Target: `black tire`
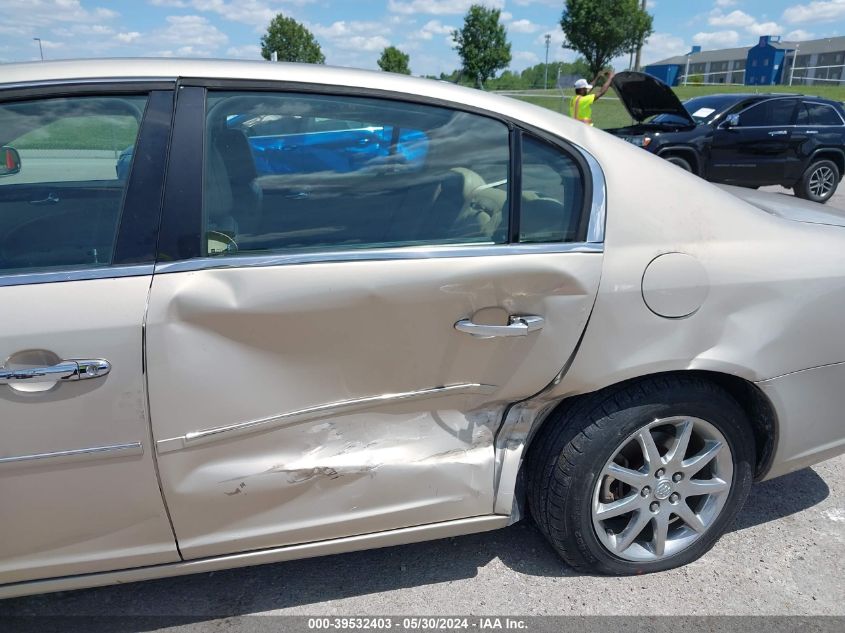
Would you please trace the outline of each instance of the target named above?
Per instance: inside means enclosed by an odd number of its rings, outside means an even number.
[[[692,173],[693,171],[691,164],[685,159],[679,156],[672,155],[664,158],[669,162],[687,171]]]
[[[694,376],[671,376],[649,378],[605,390],[578,399],[559,410],[546,422],[530,447],[526,472],[529,510],[540,530],[563,559],[576,570],[611,575],[628,575],[655,572],[682,566],[697,559],[709,550],[731,524],[744,503],[752,482],[755,458],[754,439],[743,410],[729,394],[715,384]],[[671,416],[693,416],[706,421],[718,429],[727,441],[733,462],[733,479],[724,505],[707,530],[694,542],[674,555],[653,561],[631,561],[618,557],[602,544],[594,529],[592,515],[592,496],[602,470],[615,451],[630,435],[656,419]]]
[[[809,166],[793,189],[796,196],[822,204],[826,203],[835,192],[841,178],[841,175],[837,166],[834,162],[826,159],[822,159],[814,162]],[[813,183],[815,177],[817,179],[829,174],[831,184],[824,187],[830,187],[821,192]]]

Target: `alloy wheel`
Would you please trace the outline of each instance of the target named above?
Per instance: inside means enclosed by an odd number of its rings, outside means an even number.
[[[730,492],[733,475],[733,462],[730,448],[722,433],[706,420],[690,417],[670,417],[656,420],[629,436],[614,452],[603,468],[592,497],[592,521],[599,540],[614,556],[631,561],[657,561],[679,553],[703,536],[712,526],[724,507]]]
[[[822,165],[811,173],[808,184],[808,189],[813,196],[820,199],[825,197],[833,190],[835,183],[835,175],[832,169],[826,165]]]

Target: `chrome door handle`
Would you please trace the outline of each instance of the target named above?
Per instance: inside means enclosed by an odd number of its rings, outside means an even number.
[[[542,329],[544,322],[544,317],[528,315],[513,315],[509,317],[509,324],[504,326],[477,324],[473,323],[470,319],[463,319],[456,322],[454,326],[456,330],[466,333],[479,338],[526,336],[530,333]]]
[[[85,360],[65,360],[51,366],[21,369],[10,369],[0,368],[0,384],[6,384],[20,382],[36,383],[84,380],[104,376],[110,372],[111,366],[108,360],[102,359],[89,359]]]
[[[29,204],[36,205],[55,204],[61,201],[56,194],[51,192],[46,198],[37,200],[33,200],[29,201]]]
[[[787,130],[779,130],[777,131],[772,131],[768,133],[771,136],[785,135],[788,133]]]

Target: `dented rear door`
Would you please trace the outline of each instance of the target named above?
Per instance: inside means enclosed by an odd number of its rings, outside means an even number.
[[[196,84],[180,90],[159,259],[147,314],[146,347],[152,424],[162,485],[183,557],[190,558],[324,540],[494,513],[494,437],[507,404],[539,392],[558,374],[575,349],[594,301],[601,267],[600,246],[586,243],[586,213],[593,196],[587,165],[574,152],[534,138],[527,143],[509,123],[456,109],[313,90],[309,93],[210,91]],[[338,129],[387,129],[383,143],[353,165],[342,158],[361,147],[337,147],[338,156],[316,155],[312,172],[298,153],[296,169],[281,156],[261,159],[276,170],[268,175],[255,169],[257,147],[241,120],[272,121],[271,133],[323,134]],[[521,231],[509,203],[520,197]],[[512,163],[517,145],[527,149],[520,164]]]

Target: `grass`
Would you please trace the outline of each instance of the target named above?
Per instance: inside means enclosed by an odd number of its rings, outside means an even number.
[[[131,116],[89,116],[87,117],[70,117],[61,119],[23,135],[8,144],[18,149],[28,150],[39,149],[104,150],[121,151],[134,143],[138,128],[138,122]]]
[[[673,88],[681,101],[697,96],[721,93],[753,93],[751,92],[806,94],[839,101],[845,101],[845,86],[775,86],[760,88],[748,86],[701,86],[690,85]],[[605,129],[631,125],[631,119],[621,102],[610,92],[607,98],[597,101],[593,107],[593,118],[596,126]],[[531,95],[517,96],[515,98],[568,115],[569,100],[573,93],[568,90],[562,99],[560,92],[555,90],[535,91]]]

